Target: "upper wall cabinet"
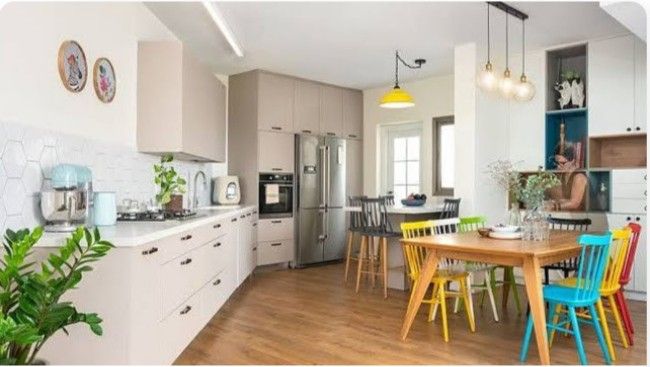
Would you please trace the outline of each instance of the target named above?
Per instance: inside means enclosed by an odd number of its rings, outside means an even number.
[[[641,128],[635,120],[635,39],[632,35],[591,42],[588,46],[588,81],[587,85],[589,106],[589,136],[611,135],[639,132]]]
[[[317,134],[319,131],[320,115],[320,89],[318,84],[301,80],[297,80],[295,86],[294,124],[294,132],[301,134]]]
[[[320,132],[322,135],[333,136],[343,136],[343,94],[342,89],[324,85],[320,87],[321,100],[320,107]]]
[[[293,132],[294,116],[293,112],[294,106],[295,82],[292,78],[279,75],[262,72],[260,72],[258,79],[259,86],[258,103],[258,126],[259,130]]]
[[[139,151],[158,154],[173,153],[180,159],[220,162],[225,161],[226,131],[226,92],[225,87],[206,66],[199,63],[180,42],[162,41],[157,42],[139,42],[138,48],[137,123],[137,145]]]
[[[646,111],[647,106],[646,77],[647,73],[646,68],[647,50],[646,43],[634,36],[635,44],[635,111],[634,109],[635,115],[635,130],[646,132],[647,128],[647,118]]]
[[[362,92],[353,90],[342,90],[343,98],[342,102],[343,126],[343,137],[350,139],[361,139],[363,131],[363,97]]]

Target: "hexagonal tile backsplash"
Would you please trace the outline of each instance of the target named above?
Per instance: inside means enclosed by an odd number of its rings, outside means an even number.
[[[6,228],[15,229],[43,224],[39,206],[39,190],[49,183],[51,167],[60,163],[82,164],[89,167],[93,174],[93,186],[95,191],[116,191],[118,203],[127,198],[142,201],[147,201],[153,198],[157,189],[153,182],[153,172],[152,165],[158,161],[160,157],[139,153],[133,147],[112,144],[27,126],[18,123],[0,122],[0,233],[4,234]],[[174,161],[174,167],[191,185],[195,172],[202,170],[210,177],[210,164]],[[203,190],[199,197],[201,205],[209,205],[209,190]],[[189,195],[185,195],[186,205]]]

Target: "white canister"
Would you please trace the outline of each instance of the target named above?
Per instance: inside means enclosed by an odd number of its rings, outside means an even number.
[[[115,192],[100,191],[94,193],[93,211],[93,221],[95,226],[111,226],[116,224],[117,217],[116,196]]]

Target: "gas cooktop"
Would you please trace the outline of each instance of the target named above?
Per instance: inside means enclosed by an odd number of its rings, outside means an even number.
[[[197,213],[188,209],[184,209],[183,211],[179,212],[150,211],[138,212],[117,212],[117,221],[131,221],[135,222],[140,221],[154,221],[177,220],[187,219],[196,216]]]

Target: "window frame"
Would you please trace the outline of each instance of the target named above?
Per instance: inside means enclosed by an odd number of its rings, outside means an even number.
[[[419,181],[418,183],[419,191],[422,191],[423,186],[423,157],[424,151],[423,136],[424,130],[422,121],[413,121],[411,122],[406,122],[386,124],[380,125],[380,139],[381,143],[380,160],[381,158],[380,166],[381,178],[380,176],[379,194],[384,195],[394,191],[393,183],[394,175],[393,158],[394,154],[391,139],[401,137],[413,136],[412,132],[416,132],[420,140],[420,149],[418,161],[419,171]]]
[[[434,196],[454,196],[454,187],[442,187],[441,181],[440,164],[441,155],[440,151],[441,145],[439,141],[441,126],[454,125],[455,123],[453,114],[449,116],[446,116],[433,118],[432,140],[433,148],[432,150],[436,156],[432,159],[433,163],[433,191]],[[454,127],[454,136],[456,133]]]

